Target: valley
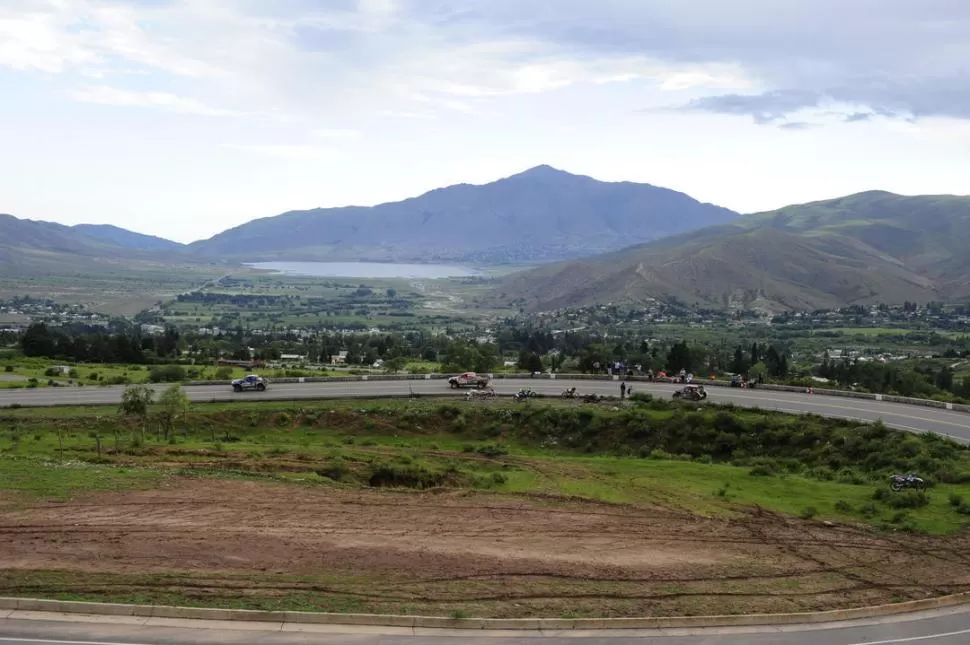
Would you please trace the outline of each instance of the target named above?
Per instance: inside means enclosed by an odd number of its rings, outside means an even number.
[[[300,211],[254,222],[188,246],[119,229],[2,219],[0,294],[0,385],[11,404],[0,412],[0,511],[12,540],[0,559],[0,592],[6,595],[197,606],[492,617],[583,617],[688,615],[820,610],[929,597],[970,590],[960,556],[970,519],[967,447],[933,435],[913,435],[874,424],[713,404],[681,404],[643,392],[617,400],[457,401],[408,389],[408,400],[318,399],[216,402],[190,401],[181,388],[195,381],[225,382],[255,372],[272,381],[311,377],[359,395],[347,378],[467,372],[513,375],[677,375],[755,386],[782,385],[914,397],[953,404],[970,403],[970,328],[961,229],[969,221],[964,198],[904,197],[879,192],[744,216],[651,186],[606,183],[543,167],[483,186],[457,185],[410,200],[367,209]],[[31,408],[30,403],[112,385],[126,387],[121,406]],[[884,482],[900,469],[921,472],[929,490],[891,494]]]

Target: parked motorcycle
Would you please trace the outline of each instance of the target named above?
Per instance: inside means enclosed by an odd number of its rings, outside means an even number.
[[[925,490],[925,481],[921,478],[912,474],[906,475],[892,475],[890,486],[894,492],[898,492],[904,489],[910,488],[920,490]]]
[[[534,398],[538,395],[535,391],[530,388],[523,388],[518,391],[514,396],[514,401],[523,401],[530,398]]]

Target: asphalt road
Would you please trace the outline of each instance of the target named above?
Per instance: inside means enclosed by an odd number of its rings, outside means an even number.
[[[708,401],[798,413],[807,413],[869,421],[880,420],[893,427],[914,431],[927,431],[950,436],[963,441],[970,441],[970,414],[942,409],[879,401],[773,391],[710,387]],[[320,383],[271,384],[267,391],[234,393],[229,385],[185,387],[184,390],[192,401],[256,401],[260,400],[340,398],[409,393],[449,395],[454,393],[443,380],[414,380],[410,381],[371,381]],[[97,387],[87,386],[66,388],[0,389],[0,407],[17,403],[27,406],[44,406],[90,404],[118,404],[124,387]],[[522,387],[531,387],[541,394],[558,395],[563,389],[575,386],[578,392],[619,395],[619,381],[580,381],[533,379],[509,379],[494,381],[497,394],[512,394]],[[677,385],[638,382],[633,384],[635,391],[670,397]],[[156,386],[160,392],[166,386]]]
[[[101,623],[92,617],[76,622],[67,619],[43,620],[39,615],[27,620],[0,619],[0,645],[225,645],[602,645],[797,645],[966,645],[970,640],[970,608],[956,608],[906,617],[896,617],[884,620],[814,626],[766,627],[651,631],[613,630],[596,632],[524,633],[441,630],[413,630],[402,628],[362,628],[331,626],[260,624],[246,625],[222,623],[195,628],[190,621],[167,621],[155,619],[118,619]]]
[[[899,618],[875,622],[836,625],[720,630],[673,630],[642,632],[512,634],[473,632],[452,633],[433,630],[310,628],[300,632],[296,626],[277,626],[268,631],[254,631],[255,625],[243,626],[236,624],[197,628],[173,626],[157,620],[128,625],[67,617],[60,621],[23,620],[11,613],[6,619],[0,611],[0,645],[181,645],[185,643],[210,644],[321,645],[503,645],[537,643],[590,645],[607,642],[613,645],[907,645],[965,645],[970,642],[970,607]],[[886,402],[804,394],[714,387],[708,389],[712,402],[871,421],[881,420],[888,425],[912,431],[939,433],[970,442],[970,414],[939,409]],[[184,388],[192,401],[308,399],[359,397],[392,394],[454,394],[443,381],[437,380],[275,384],[265,392],[234,393],[228,386],[201,386]],[[0,405],[20,404],[39,406],[119,403],[122,387],[86,387],[0,390]],[[619,382],[525,379],[495,381],[498,394],[512,394],[521,387],[530,387],[543,394],[556,394],[574,385],[580,393],[619,394]],[[668,397],[677,386],[666,384],[634,383],[635,390]]]

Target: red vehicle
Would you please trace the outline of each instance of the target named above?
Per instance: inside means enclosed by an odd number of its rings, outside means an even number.
[[[465,387],[484,388],[488,386],[490,382],[490,377],[477,375],[475,372],[466,372],[456,376],[449,378],[448,383],[452,389],[456,389]]]

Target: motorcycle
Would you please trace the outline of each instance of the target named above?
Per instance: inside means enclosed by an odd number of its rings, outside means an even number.
[[[565,390],[561,393],[561,399],[572,399],[576,397],[576,393],[577,387],[572,387]]]
[[[912,474],[906,475],[893,475],[891,478],[890,487],[894,492],[898,492],[904,489],[911,488],[919,490],[925,490],[925,481],[921,478]]]
[[[525,400],[529,398],[534,398],[538,395],[535,391],[530,388],[523,388],[518,391],[514,396],[514,401],[521,401]]]
[[[583,403],[598,403],[605,398],[597,394],[593,393],[594,394],[588,394],[583,397]]]

